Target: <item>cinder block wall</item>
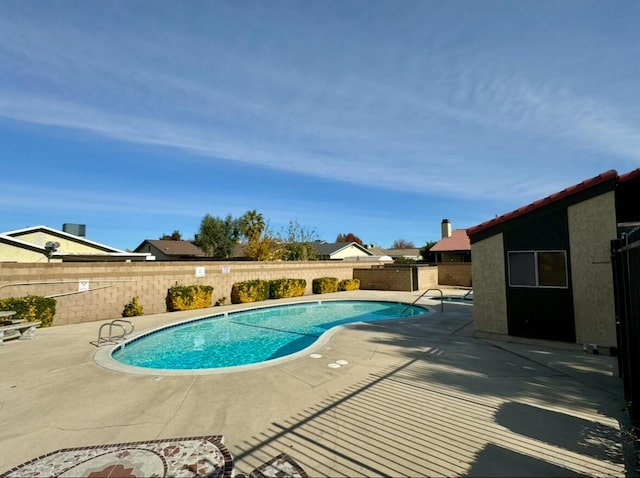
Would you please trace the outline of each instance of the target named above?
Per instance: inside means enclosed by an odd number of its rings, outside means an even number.
[[[437,287],[438,283],[438,267],[417,267],[418,272],[417,277],[417,284],[413,284],[413,270],[416,267],[406,267],[408,266],[395,267],[387,265],[383,268],[354,269],[353,273],[354,277],[360,280],[360,288],[364,290],[380,290],[409,291],[433,287]]]
[[[438,282],[440,285],[463,286],[467,287],[472,285],[472,263],[452,262],[444,262],[438,264]]]
[[[421,290],[425,290],[429,288],[437,288],[439,284],[439,266],[432,266],[428,267],[418,267],[418,288]]]
[[[200,284],[214,286],[213,302],[224,296],[229,304],[232,283],[256,279],[269,280],[283,278],[305,279],[307,283],[305,294],[312,294],[312,280],[321,277],[335,277],[341,280],[354,278],[353,267],[364,268],[362,262],[340,261],[275,262],[158,262],[106,263],[0,263],[0,298],[29,295],[54,296],[57,301],[54,325],[61,325],[119,318],[124,307],[134,296],[138,296],[146,314],[166,312],[165,298],[168,288],[177,284],[184,285]],[[196,268],[204,268],[204,277],[196,277]],[[90,291],[80,292],[81,287],[88,287]]]
[[[353,269],[353,277],[360,280],[360,289],[367,290],[381,290],[404,291],[412,291],[412,273],[410,268],[396,268],[384,267],[386,268],[366,269]]]

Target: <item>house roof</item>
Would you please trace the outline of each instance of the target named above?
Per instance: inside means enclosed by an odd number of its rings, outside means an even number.
[[[609,181],[615,181],[618,177],[616,170],[610,170],[572,186],[522,207],[467,229],[467,233],[470,237],[498,225],[532,212],[596,186],[600,185]],[[636,173],[637,171],[628,174]]]
[[[471,249],[470,240],[466,229],[456,229],[452,231],[451,236],[442,238],[440,241],[430,248],[429,252],[442,252],[465,251],[470,251]]]
[[[3,233],[0,233],[0,243],[2,243],[21,248],[22,249],[27,249],[47,255],[46,254],[46,250],[44,246],[40,246],[36,244],[26,241],[20,239]]]
[[[39,225],[5,232],[3,234],[11,237],[18,238],[25,235],[40,232],[44,232],[56,236],[80,243],[84,243],[105,252],[122,253],[125,251],[86,239],[85,237],[79,236],[55,229],[43,225]]]
[[[167,256],[192,256],[205,257],[206,255],[204,251],[190,241],[164,240],[151,240],[147,239],[140,244],[134,251],[138,251],[143,248],[145,244],[149,244]]]
[[[326,243],[314,242],[313,245],[315,252],[320,256],[330,256],[350,247],[354,247],[371,256],[374,255],[372,252],[359,244],[355,242],[348,242]]]
[[[89,240],[83,237],[72,234],[45,226],[40,225],[0,233],[0,242],[21,249],[40,253],[44,256],[67,262],[95,261],[149,260],[149,253],[142,253],[128,252]],[[44,244],[39,244],[23,238],[38,231],[54,237],[93,248],[97,252],[78,252],[71,247],[70,251],[67,247],[49,253]]]
[[[640,168],[634,170],[627,173],[623,174],[618,177],[618,182],[622,183],[638,178],[640,178]]]
[[[380,247],[374,246],[370,246],[366,248],[374,255],[377,256],[388,256],[388,251],[385,249]]]

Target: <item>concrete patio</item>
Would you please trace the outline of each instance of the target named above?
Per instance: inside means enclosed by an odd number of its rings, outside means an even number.
[[[358,476],[636,476],[634,447],[628,433],[628,420],[615,357],[584,354],[580,348],[482,341],[473,337],[472,305],[446,302],[441,313],[438,300],[420,299],[419,304],[430,304],[431,311],[425,318],[344,326],[316,351],[322,358],[305,357],[261,369],[227,374],[179,376],[129,375],[101,368],[92,361],[100,322],[38,329],[35,341],[8,341],[0,348],[1,378],[0,473],[55,449],[176,437],[224,435],[224,443],[234,458],[234,474],[241,477],[282,452],[290,456],[311,476],[353,477]],[[181,312],[134,318],[137,332],[182,319],[239,307],[227,306],[206,311]],[[356,291],[325,295],[321,298],[398,300],[411,303],[421,292]],[[327,366],[338,359],[349,362],[338,369]]]

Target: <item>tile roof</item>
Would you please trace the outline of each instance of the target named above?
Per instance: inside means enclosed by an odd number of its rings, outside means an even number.
[[[352,247],[363,251],[368,255],[373,255],[373,253],[364,247],[359,244],[355,242],[346,242],[326,243],[314,242],[312,244],[316,253],[321,256],[330,256],[339,252],[345,249]]]
[[[619,176],[618,178],[618,182],[624,182],[638,178],[640,178],[640,168],[634,170]]]
[[[375,246],[368,246],[370,247],[366,247],[373,255],[378,256],[384,256],[388,255],[388,253],[387,249]]]
[[[452,231],[451,236],[442,239],[429,249],[430,252],[440,252],[463,251],[470,251],[471,249],[470,240],[466,229],[456,229]]]
[[[539,200],[510,212],[467,229],[467,235],[472,236],[499,224],[501,224],[556,202],[592,187],[614,179],[618,179],[618,173],[614,170],[609,170],[601,174]],[[632,174],[638,172],[638,170],[627,174]]]
[[[205,253],[200,248],[188,241],[164,240],[146,240],[135,250],[139,250],[145,243],[149,243],[166,255],[169,256],[173,255],[184,256],[188,255],[193,256],[204,257]]]

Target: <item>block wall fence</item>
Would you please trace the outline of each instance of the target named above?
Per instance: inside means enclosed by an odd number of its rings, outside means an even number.
[[[258,262],[241,261],[237,262],[170,262],[159,261],[153,262],[57,263],[0,263],[0,298],[34,295],[56,298],[56,313],[53,325],[63,325],[119,318],[126,303],[137,295],[146,315],[166,312],[165,300],[168,288],[177,285],[213,285],[213,303],[224,297],[229,305],[232,285],[236,282],[258,279],[269,280],[284,278],[306,279],[306,295],[312,295],[312,280],[321,277],[335,277],[339,280],[357,278],[361,279],[361,289],[408,291],[438,286],[438,267],[418,267],[417,286],[411,268],[387,268],[375,263],[368,264],[361,261]]]
[[[442,285],[459,286],[463,286],[468,287],[472,286],[472,264],[468,262],[442,262],[437,265],[438,271],[438,284]]]
[[[354,266],[362,267],[362,263],[337,261],[289,262],[156,262],[52,263],[43,264],[25,263],[0,263],[0,298],[30,295],[53,296],[57,301],[54,325],[61,325],[117,318],[121,317],[123,308],[134,296],[138,296],[146,314],[166,312],[167,289],[175,285],[213,285],[213,303],[223,297],[229,305],[232,283],[256,279],[269,280],[283,278],[298,278],[307,280],[306,294],[312,294],[312,282],[314,278],[329,276],[343,279],[352,278]],[[89,288],[87,292],[80,292],[81,288]]]

